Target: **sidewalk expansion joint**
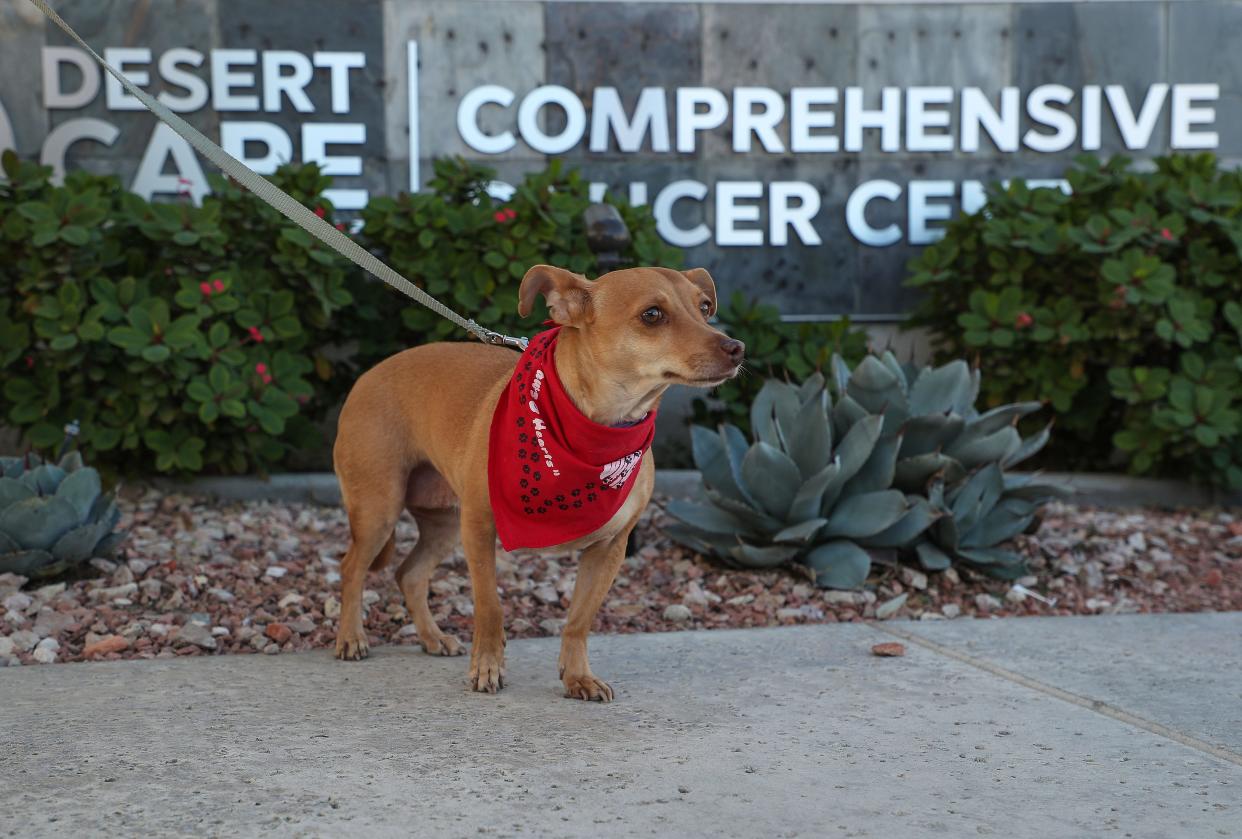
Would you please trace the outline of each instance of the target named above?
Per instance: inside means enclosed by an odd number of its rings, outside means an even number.
[[[1176,730],[1160,723],[1139,716],[1104,701],[1076,694],[1007,669],[906,631],[895,628],[891,623],[871,621],[867,624],[874,629],[958,661],[1013,683],[1095,712],[1242,767],[1242,754]]]

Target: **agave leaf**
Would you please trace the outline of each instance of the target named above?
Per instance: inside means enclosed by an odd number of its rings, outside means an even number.
[[[733,425],[725,424],[720,427],[720,436],[725,446],[728,459],[734,482],[747,502],[757,506],[745,485],[741,476],[741,465],[750,444],[741,430]]]
[[[826,543],[817,547],[808,553],[804,561],[814,571],[816,584],[822,588],[853,589],[860,587],[865,581],[870,570],[871,562],[870,555],[855,543],[847,540],[839,540]]]
[[[743,522],[751,526],[755,532],[771,531],[780,529],[784,524],[782,520],[773,517],[746,502],[729,498],[710,488],[705,488],[705,494],[712,503],[737,517]]]
[[[787,426],[791,424],[801,406],[796,389],[787,383],[774,379],[769,379],[765,383],[751,405],[750,414],[752,435],[758,440],[777,448],[781,448],[780,435],[778,428],[778,422]]]
[[[731,558],[730,550],[737,545],[736,538],[725,538],[719,535],[706,533],[685,525],[675,524],[667,524],[661,530],[672,539],[695,550],[704,555],[713,555],[723,558]]]
[[[1053,423],[1051,422],[1038,432],[1023,440],[1017,449],[1003,460],[1002,465],[1008,469],[1024,461],[1040,451],[1048,441]]]
[[[35,496],[35,490],[22,481],[9,477],[2,477],[0,481],[0,512],[17,502]]]
[[[13,573],[28,577],[40,576],[39,571],[44,568],[53,564],[54,560],[51,554],[42,550],[21,550],[0,555],[0,573]]]
[[[806,378],[798,388],[798,394],[800,401],[804,404],[814,398],[818,397],[822,400],[826,383],[824,376],[821,371],[815,371],[812,375]]]
[[[733,547],[731,551],[732,556],[737,562],[745,567],[754,568],[765,568],[774,567],[784,563],[796,556],[798,552],[798,548],[782,546],[758,547],[742,543]]]
[[[967,428],[980,436],[987,435],[1013,424],[1022,417],[1039,410],[1043,407],[1043,403],[1036,401],[1014,403],[1000,406],[982,414],[969,422]]]
[[[46,498],[32,497],[12,504],[0,514],[0,529],[26,549],[46,550],[63,534],[78,524],[76,511],[67,501],[56,497]]]
[[[841,498],[887,489],[893,485],[898,452],[901,441],[900,437],[887,437],[879,440],[873,449],[872,454],[859,470],[841,489]]]
[[[883,413],[890,404],[898,403],[904,407],[906,401],[904,390],[901,386],[899,376],[874,356],[868,354],[855,368],[847,385],[846,394],[869,413]]]
[[[806,543],[812,540],[818,531],[826,524],[826,520],[822,518],[814,518],[797,524],[792,525],[778,532],[772,537],[772,541],[785,543],[792,542]]]
[[[95,555],[106,558],[110,556],[129,534],[124,531],[117,531],[108,534],[95,546]]]
[[[778,518],[785,519],[802,481],[797,465],[783,452],[776,447],[760,441],[751,447],[742,463],[742,477],[748,490],[762,508]]]
[[[909,383],[906,374],[901,365],[891,350],[887,350],[880,356],[880,360],[895,376],[903,395],[908,395]]]
[[[719,434],[700,426],[692,426],[691,431],[692,454],[695,465],[701,473],[704,483],[710,488],[739,501],[747,500],[746,496],[735,480],[724,438]]]
[[[902,427],[903,442],[899,456],[906,458],[939,451],[960,435],[965,424],[964,420],[956,414],[933,414],[922,416],[913,416],[906,421]]]
[[[938,368],[925,368],[910,386],[909,397],[909,412],[913,417],[933,414],[964,413],[960,405],[972,406],[977,389],[966,361],[957,360]]]
[[[741,533],[752,533],[756,532],[733,514],[714,506],[705,505],[679,499],[674,499],[667,504],[666,511],[669,515],[705,533],[732,536]]]
[[[87,521],[95,501],[100,495],[102,490],[100,477],[96,469],[85,467],[68,474],[61,482],[56,492],[56,497],[61,498],[70,503],[77,512],[79,523]]]
[[[866,416],[853,425],[835,450],[841,464],[840,480],[844,482],[853,477],[869,459],[879,438],[883,420],[878,416]]]
[[[0,477],[16,478],[21,475],[24,470],[22,458],[18,457],[0,457]]]
[[[0,531],[0,554],[5,554],[20,551],[22,548],[18,543],[2,531]]]
[[[826,490],[835,483],[840,471],[840,461],[835,461],[803,482],[791,505],[787,519],[796,522],[818,516],[824,495]]]
[[[74,450],[67,453],[62,457],[58,465],[63,470],[67,473],[71,473],[83,467],[83,459],[81,454],[78,450]]]
[[[41,495],[53,495],[60,483],[64,478],[66,473],[57,466],[48,464],[43,464],[22,474],[19,480],[32,490]]]
[[[59,538],[51,549],[51,553],[55,559],[73,565],[80,564],[93,556],[95,547],[108,530],[104,522],[96,522],[78,527],[69,531]]]
[[[808,478],[823,469],[831,460],[832,435],[830,426],[821,399],[812,399],[804,402],[790,428],[786,429],[789,446],[788,453],[797,466],[803,479]]]
[[[1035,506],[1019,499],[1003,499],[985,516],[981,518],[968,530],[963,531],[960,541],[960,550],[971,548],[988,548],[1006,541],[1023,532],[1033,519]]]
[[[839,355],[834,353],[831,362],[831,366],[835,389],[838,399],[842,397],[846,394],[851,371],[846,363]]]
[[[929,541],[924,541],[915,546],[916,554],[920,564],[925,570],[943,570],[952,566],[950,557]]]
[[[855,424],[868,416],[868,412],[851,397],[843,394],[838,400],[836,405],[833,409],[832,416],[835,429],[837,435],[844,435],[853,428]]]
[[[115,527],[121,518],[121,514],[115,502],[112,494],[107,494],[99,497],[93,506],[90,517],[92,521],[100,521],[107,520],[110,527]]]
[[[959,534],[964,534],[970,530],[976,522],[988,515],[999,500],[1003,492],[1003,480],[999,466],[995,463],[991,463],[975,473],[950,495],[950,509]]]
[[[1015,427],[1007,426],[1000,430],[982,437],[973,437],[967,432],[945,450],[947,454],[957,460],[968,470],[982,465],[1001,462],[1016,452],[1021,445],[1021,438]]]
[[[1028,573],[1025,558],[1011,551],[994,548],[976,548],[959,550],[957,555],[964,560],[978,566],[980,570],[992,576],[1004,579],[1015,579]]]
[[[941,453],[933,452],[897,460],[895,465],[893,487],[906,492],[920,492],[925,489],[928,481],[935,475],[943,470],[945,479],[951,481],[960,480],[966,473],[956,461]]]
[[[908,506],[905,496],[895,489],[856,495],[842,500],[832,511],[825,529],[825,535],[832,537],[860,538],[874,535],[893,525],[906,513]]]
[[[860,544],[874,548],[904,548],[910,546],[941,514],[933,510],[927,500],[918,496],[910,496],[907,500],[911,503],[908,511],[895,523],[888,528],[872,536],[860,539]]]

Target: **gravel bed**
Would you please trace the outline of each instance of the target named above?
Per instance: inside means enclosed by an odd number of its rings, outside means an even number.
[[[1038,534],[1020,537],[1018,546],[1031,560],[1033,574],[1015,584],[991,580],[962,569],[926,574],[905,566],[878,565],[863,592],[819,591],[799,569],[757,572],[729,569],[670,543],[659,532],[664,515],[658,498],[639,525],[639,550],[625,562],[596,623],[595,632],[641,632],[905,618],[929,620],[971,617],[1242,610],[1242,517],[1218,510],[1105,510],[1065,505],[1050,506]],[[14,575],[0,575],[0,665],[238,653],[277,653],[333,646],[339,607],[339,562],[347,545],[348,525],[341,509],[275,502],[225,502],[152,492],[129,498],[124,526],[132,531],[116,562],[96,561],[75,579],[37,587]],[[497,562],[509,637],[557,635],[563,625],[575,574],[574,558],[501,554]],[[365,597],[370,644],[417,644],[391,568],[369,575]],[[432,608],[442,628],[470,640],[472,605],[465,562],[459,554],[439,568],[432,582]],[[417,529],[407,517],[398,527],[398,549],[402,554],[414,544]]]

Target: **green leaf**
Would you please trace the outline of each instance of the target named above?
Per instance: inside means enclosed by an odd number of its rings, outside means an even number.
[[[778,448],[760,441],[751,447],[743,460],[741,469],[743,480],[749,492],[762,508],[779,519],[786,517],[802,480],[797,465]]]
[[[902,492],[893,489],[856,495],[843,499],[832,511],[824,531],[827,536],[858,538],[872,536],[892,526],[907,512],[909,506]]]
[[[871,562],[870,555],[863,549],[854,543],[846,540],[840,540],[827,543],[819,546],[807,554],[805,561],[815,574],[816,583],[819,587],[841,589],[857,589],[864,583],[869,573]]]
[[[59,234],[61,239],[67,243],[76,246],[85,245],[89,240],[89,232],[84,228],[77,225],[71,224],[61,228]]]

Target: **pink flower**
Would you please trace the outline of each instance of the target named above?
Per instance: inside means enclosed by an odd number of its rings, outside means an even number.
[[[257,343],[262,343],[265,339],[258,327],[250,327],[248,331],[251,338]]]
[[[210,284],[204,281],[199,284],[200,290],[204,296],[210,296],[212,293],[212,288]]]
[[[1024,329],[1029,327],[1033,322],[1032,316],[1025,312],[1020,312],[1015,319],[1015,325],[1017,329]]]
[[[516,211],[511,208],[505,208],[503,212],[509,220],[516,219],[517,215]]]
[[[504,211],[498,211],[493,214],[493,219],[498,223],[502,224],[508,221],[508,217]]]
[[[324,218],[326,214],[325,208],[321,207],[317,207],[314,211],[315,215],[320,218]]]
[[[261,375],[265,375],[267,371],[267,366],[262,362],[260,362],[255,365],[255,371]]]
[[[1172,241],[1174,237],[1169,228],[1162,228],[1160,233],[1161,237],[1167,240]]]
[[[335,224],[336,230],[344,232],[345,230],[345,225],[342,221]]]
[[[218,278],[213,281],[213,287],[215,292],[220,293],[224,292],[225,288],[224,283]]]

